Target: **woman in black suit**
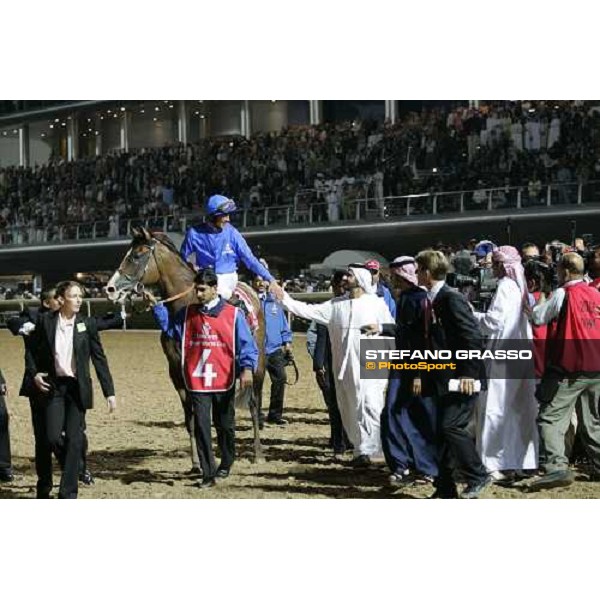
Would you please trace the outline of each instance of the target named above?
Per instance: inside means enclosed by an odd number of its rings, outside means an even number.
[[[38,478],[37,488],[39,497],[47,497],[49,487],[47,482],[43,478],[51,474],[51,451],[48,445],[44,402],[39,400],[40,393],[26,369],[18,395],[29,398],[35,442],[35,457],[36,471]],[[53,312],[59,310],[60,304],[56,297],[56,286],[52,286],[45,289],[41,295],[41,303],[39,307],[26,307],[19,315],[8,319],[6,325],[13,335],[22,337],[25,345],[25,366],[28,360],[27,354],[31,351],[31,333],[35,328],[38,314],[49,311]],[[79,473],[79,481],[86,485],[92,485],[94,481],[93,477],[87,466],[88,441],[84,417],[83,442]],[[120,329],[123,325],[123,318],[117,314],[109,313],[103,316],[90,318],[96,320],[96,326],[98,333],[107,329]],[[62,466],[63,460],[62,453],[55,456]]]
[[[53,450],[65,456],[58,498],[76,498],[78,491],[78,472],[83,440],[83,422],[85,410],[92,407],[92,385],[89,366],[90,358],[111,411],[116,407],[113,382],[106,357],[99,338],[95,320],[83,317],[79,314],[82,303],[83,291],[79,283],[67,281],[58,285],[56,295],[61,308],[55,312],[47,312],[39,315],[34,330],[31,334],[31,351],[27,359],[27,371],[40,393],[39,401],[44,403],[48,441]],[[45,490],[38,490],[38,497],[49,497],[52,477],[49,472],[43,479],[48,482],[49,488]]]

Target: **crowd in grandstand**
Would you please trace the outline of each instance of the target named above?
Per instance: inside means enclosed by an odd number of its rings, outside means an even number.
[[[256,133],[249,140],[241,137],[213,138],[192,144],[138,149],[68,162],[55,156],[45,165],[0,168],[0,232],[29,227],[28,240],[41,236],[43,228],[99,220],[112,222],[108,237],[117,236],[119,219],[179,214],[197,209],[197,199],[219,191],[237,199],[242,208],[270,207],[292,204],[304,190],[312,190],[308,201],[322,204],[319,219],[335,221],[348,210],[348,202],[355,198],[378,198],[410,194],[524,185],[532,198],[541,193],[543,184],[583,182],[594,179],[600,171],[600,115],[591,101],[494,102],[475,107],[432,108],[403,115],[395,124],[358,121],[286,128],[276,133]]]

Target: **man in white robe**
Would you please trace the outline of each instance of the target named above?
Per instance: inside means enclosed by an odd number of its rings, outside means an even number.
[[[298,301],[285,294],[282,303],[288,311],[302,318],[315,321],[327,326],[331,342],[333,367],[338,405],[343,425],[354,448],[354,465],[361,466],[369,465],[371,457],[381,454],[380,417],[385,401],[386,379],[360,379],[360,339],[368,337],[361,334],[361,327],[373,324],[393,324],[394,320],[385,302],[378,296],[368,293],[372,285],[372,274],[365,268],[351,267],[346,284],[348,294],[324,304],[309,304]]]
[[[520,373],[521,379],[494,378],[494,373],[507,377],[506,366],[492,361],[488,389],[480,395],[477,416],[476,440],[482,461],[495,480],[501,480],[518,470],[537,469],[538,433],[536,424],[537,408],[534,373]],[[510,246],[502,246],[492,253],[492,265],[494,275],[499,279],[497,290],[486,313],[475,312],[483,334],[491,341],[491,348],[498,346],[500,340],[532,340],[532,330],[521,307],[527,292],[523,269],[518,251]]]

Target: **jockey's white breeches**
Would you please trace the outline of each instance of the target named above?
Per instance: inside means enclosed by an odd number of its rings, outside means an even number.
[[[234,272],[235,273],[217,274],[218,283],[217,286],[217,292],[223,299],[228,300],[230,299],[233,293],[238,282],[238,275]]]

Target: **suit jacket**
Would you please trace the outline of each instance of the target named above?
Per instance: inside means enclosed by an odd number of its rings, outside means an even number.
[[[430,323],[429,338],[429,343],[432,350],[451,350],[454,354],[455,350],[484,350],[484,341],[479,326],[465,297],[458,291],[444,284],[436,296],[432,305],[432,319]],[[485,370],[483,361],[476,359],[453,360],[457,363],[457,371],[437,371],[426,374],[423,386],[439,396],[448,394],[448,380],[457,378],[466,377],[485,381]]]
[[[428,293],[420,287],[413,287],[401,293],[397,302],[396,311],[396,324],[382,324],[382,335],[395,337],[396,350],[423,350],[428,348],[425,332],[425,325],[423,305]],[[417,375],[417,371],[390,371],[390,378],[399,378],[411,382]]]
[[[31,335],[23,336],[25,348],[25,371],[19,393],[20,396],[28,397],[37,396],[40,392],[36,387],[31,374],[27,367],[30,360],[32,337]],[[30,322],[35,324],[39,314],[44,314],[46,310],[33,307],[26,307],[20,314],[7,320],[7,327],[14,336],[20,335],[19,331],[24,324]],[[88,317],[96,322],[96,328],[98,332],[110,329],[117,329],[121,328],[123,324],[123,320],[120,314],[107,313],[106,315],[95,317]]]
[[[75,320],[73,336],[73,350],[76,372],[82,406],[87,409],[93,406],[93,395],[89,364],[91,359],[105,397],[114,395],[114,387],[108,364],[99,336],[95,319],[84,317],[78,314]],[[26,358],[26,370],[32,380],[36,373],[43,372],[48,373],[49,382],[55,382],[57,377],[55,366],[55,341],[58,318],[58,312],[47,312],[38,315],[35,329],[31,334],[31,350]]]
[[[325,381],[329,388],[333,390],[335,389],[335,379],[333,374],[332,357],[331,343],[327,326],[319,323],[317,323],[317,337],[315,347],[313,361],[313,371],[316,371],[325,368]]]

